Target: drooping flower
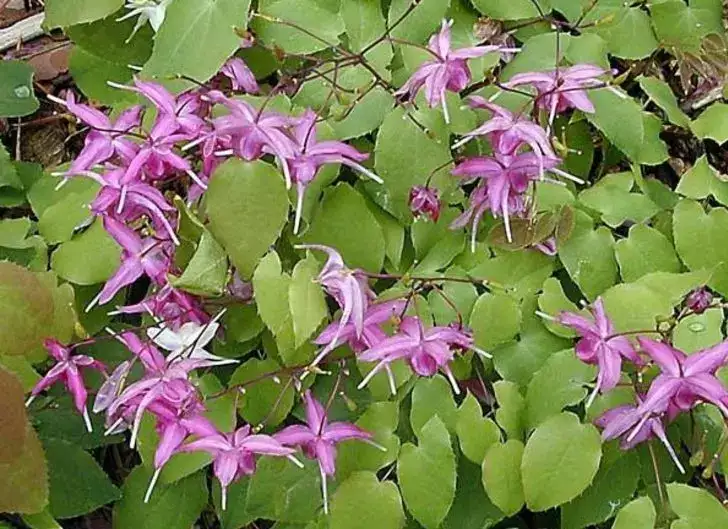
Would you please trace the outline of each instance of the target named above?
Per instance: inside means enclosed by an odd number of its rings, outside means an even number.
[[[227,505],[227,489],[232,482],[244,475],[254,474],[256,467],[255,455],[263,455],[283,457],[287,457],[302,467],[300,462],[293,457],[295,450],[285,446],[274,437],[261,434],[251,434],[251,429],[248,424],[231,433],[212,433],[182,446],[181,450],[185,452],[203,451],[213,455],[213,471],[220,483],[222,491],[221,506],[224,511]]]
[[[137,20],[130,36],[127,38],[126,43],[130,42],[138,31],[148,22],[155,33],[159,30],[166,16],[166,9],[173,0],[126,0],[125,8],[131,11],[116,20],[119,22],[138,16]]]
[[[663,444],[681,473],[685,474],[685,470],[679,459],[667,436],[663,422],[661,418],[657,416],[650,416],[632,438],[628,440],[626,435],[622,434],[620,446],[624,451],[633,448],[643,442],[655,437],[659,439]],[[637,412],[637,407],[632,405],[623,405],[608,410],[598,417],[594,422],[606,431],[612,430],[611,424],[621,422],[626,417],[633,415]],[[642,404],[642,399],[637,397],[638,405]]]
[[[201,325],[210,321],[210,317],[204,310],[200,302],[195,296],[178,289],[168,283],[152,295],[138,303],[117,308],[117,310],[109,313],[110,315],[123,314],[134,314],[147,313],[165,322],[165,325],[175,331],[188,322],[193,322]]]
[[[346,267],[340,254],[332,248],[321,245],[304,244],[296,246],[296,249],[318,250],[326,253],[329,257],[320,272],[317,279],[329,295],[333,297],[342,309],[337,331],[332,338],[331,343],[336,343],[340,334],[344,331],[347,324],[352,323],[356,337],[361,338],[364,327],[364,315],[369,303],[369,299],[375,296],[367,284],[366,277],[359,274],[355,271]]]
[[[26,404],[30,404],[35,397],[60,380],[72,396],[76,409],[82,414],[87,430],[91,433],[92,427],[86,405],[88,395],[81,372],[81,368],[95,369],[103,373],[107,372],[104,364],[87,355],[80,354],[72,355],[70,349],[54,339],[45,339],[44,346],[56,363],[41,380],[36,383]]]
[[[464,329],[451,326],[446,327],[434,326],[426,329],[419,318],[405,315],[400,324],[398,333],[381,341],[358,356],[360,361],[377,362],[373,369],[366,375],[358,387],[362,388],[382,369],[387,370],[391,392],[396,392],[391,372],[388,368],[393,361],[404,358],[417,375],[430,377],[441,371],[446,375],[457,395],[461,391],[450,368],[456,349],[463,350],[469,349],[484,355],[489,355],[475,347],[471,334]]]
[[[226,62],[219,72],[231,80],[232,88],[237,91],[243,90],[247,93],[252,94],[258,93],[259,87],[254,75],[243,59],[237,57],[233,57]]]
[[[691,310],[696,314],[701,314],[711,306],[713,299],[712,293],[704,287],[701,287],[694,290],[686,297],[685,304],[687,308]]]
[[[283,162],[288,164],[291,180],[296,185],[297,191],[297,202],[293,233],[298,234],[302,212],[304,194],[307,186],[313,181],[321,166],[333,163],[340,163],[366,175],[373,180],[381,184],[383,182],[378,176],[361,165],[361,162],[368,158],[368,154],[362,153],[351,146],[339,141],[318,141],[316,129],[317,114],[308,108],[292,129],[292,134],[296,141],[296,148],[293,156]]]
[[[445,98],[446,91],[458,93],[466,87],[471,81],[471,73],[466,60],[480,57],[488,53],[499,51],[513,51],[497,45],[468,47],[455,50],[451,50],[451,32],[452,20],[443,20],[440,31],[429,38],[428,48],[433,58],[423,63],[400,89],[395,92],[396,95],[408,95],[413,98],[424,85],[426,102],[432,108],[442,104],[446,124],[450,120]]]
[[[434,222],[438,220],[441,206],[440,201],[439,192],[436,188],[432,188],[428,186],[414,186],[410,189],[409,198],[409,204],[410,210],[415,217],[425,216],[429,218]]]
[[[304,395],[306,414],[306,425],[290,425],[272,436],[285,446],[300,446],[307,457],[318,461],[320,471],[324,506],[324,512],[328,515],[327,476],[335,475],[336,444],[346,440],[355,439],[362,440],[380,448],[377,444],[372,441],[372,435],[353,424],[342,422],[329,422],[326,411],[322,405],[314,398],[309,389]]]
[[[532,247],[537,250],[548,256],[555,256],[557,253],[557,241],[555,236],[553,236],[533,245]]]
[[[626,441],[631,442],[639,435],[646,423],[654,417],[666,415],[670,421],[682,411],[688,411],[701,402],[715,405],[728,419],[728,392],[714,373],[728,362],[728,340],[714,346],[697,352],[689,356],[667,344],[639,336],[639,345],[659,367],[662,372],[651,382],[649,390],[635,410],[624,414],[610,422],[603,432],[604,439],[614,439],[628,433]]]
[[[122,248],[121,263],[118,269],[106,283],[97,297],[93,299],[86,309],[88,311],[97,304],[104,304],[111,300],[118,291],[131,284],[144,275],[148,276],[151,280],[159,284],[166,283],[166,274],[171,264],[169,242],[152,238],[142,239],[132,230],[114,218],[108,216],[103,218],[103,223],[106,230]]]
[[[601,297],[598,297],[589,309],[593,319],[589,319],[579,314],[568,312],[563,312],[555,319],[558,323],[576,330],[581,337],[577,343],[575,349],[577,355],[583,362],[599,366],[596,385],[592,394],[587,402],[588,407],[599,392],[606,392],[614,388],[618,384],[621,374],[622,358],[626,359],[638,365],[643,363],[628,338],[622,335],[616,335],[613,324],[607,315]]]
[[[491,118],[475,129],[467,134],[459,141],[454,144],[452,148],[458,148],[478,136],[487,136],[495,153],[508,156],[515,155],[520,148],[525,145],[529,147],[538,160],[539,177],[543,177],[544,171],[548,160],[558,159],[552,147],[545,130],[537,124],[520,114],[515,114],[478,96],[471,96],[468,101],[471,107],[487,109],[493,114]]]
[[[504,88],[513,88],[528,84],[536,88],[538,96],[535,102],[537,106],[549,113],[549,124],[553,123],[555,115],[570,108],[574,108],[587,113],[593,113],[595,109],[588,97],[586,89],[607,85],[598,78],[609,72],[601,67],[588,64],[579,64],[571,67],[561,68],[546,72],[529,72],[514,75],[511,79],[503,83]]]

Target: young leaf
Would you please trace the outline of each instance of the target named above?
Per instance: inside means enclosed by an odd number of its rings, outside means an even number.
[[[654,529],[656,520],[656,511],[654,505],[648,496],[644,496],[634,500],[623,507],[616,516],[612,529]]]
[[[542,423],[533,433],[526,444],[521,468],[526,502],[530,511],[543,511],[570,501],[584,491],[592,481],[598,469],[602,454],[600,434],[593,425],[580,423],[576,415],[569,413],[560,413]]]
[[[525,502],[523,487],[521,480],[521,466],[524,449],[523,442],[516,440],[510,440],[504,444],[496,443],[488,450],[482,465],[482,473],[483,485],[491,501],[507,516],[511,516],[520,511]]]
[[[654,272],[669,272],[676,273],[680,271],[681,265],[674,248],[668,239],[661,233],[655,229],[641,224],[631,226],[627,239],[618,240],[614,248],[621,275],[625,282],[635,281],[646,274]]]
[[[206,229],[202,235],[198,246],[196,250],[181,276],[170,280],[172,285],[197,295],[204,295],[219,296],[224,293],[227,282],[228,263],[226,254],[220,245]]]
[[[320,285],[315,281],[320,267],[312,256],[308,256],[307,258],[298,262],[293,270],[289,290],[289,305],[295,337],[295,347],[302,345],[313,333],[318,327],[321,322],[328,314],[324,292]]]
[[[724,205],[728,205],[728,182],[723,181],[719,176],[718,172],[710,165],[706,156],[701,156],[690,169],[687,170],[681,177],[676,190],[679,193],[689,198],[696,199],[702,199],[711,195],[719,202]]]
[[[484,350],[489,351],[496,347],[512,340],[521,329],[521,309],[519,303],[512,296],[498,293],[485,293],[476,302],[468,325],[473,329],[476,345]]]
[[[717,143],[722,144],[728,141],[728,104],[716,103],[707,108],[698,118],[692,121],[690,127],[694,134],[702,139],[711,139],[716,141]]]
[[[498,424],[505,432],[508,438],[519,440],[523,438],[526,424],[526,402],[519,389],[515,383],[504,380],[494,382],[493,387],[498,406],[495,416]]]
[[[678,483],[667,484],[667,490],[671,508],[678,516],[692,527],[718,528],[728,526],[728,513],[718,499],[705,490]]]
[[[38,109],[39,103],[35,96],[32,82],[33,74],[33,68],[22,61],[5,60],[0,63],[0,114],[0,118],[11,117],[22,117],[33,113]]]
[[[389,481],[380,483],[375,474],[368,472],[356,472],[339,486],[331,501],[330,526],[343,529],[399,529],[404,526],[405,518],[399,493],[395,484]]]
[[[46,16],[44,24],[50,28],[65,27],[92,21],[100,19],[110,15],[121,8],[125,0],[48,0],[46,3]]]
[[[274,167],[261,161],[247,162],[235,159],[227,162],[217,168],[211,180],[206,194],[208,213],[210,221],[209,229],[226,250],[232,262],[243,277],[250,278],[260,257],[279,236],[288,216],[288,198],[282,176]]]
[[[397,474],[405,503],[412,516],[426,529],[437,529],[446,516],[453,502],[456,483],[456,464],[449,433],[444,423],[435,415],[423,427],[418,437],[419,442],[418,447],[406,442],[402,447],[397,466]]]
[[[668,84],[660,79],[650,76],[640,76],[638,80],[640,86],[654,103],[664,111],[670,121],[676,125],[686,127],[690,125],[690,120],[678,105],[676,98]]]
[[[106,233],[100,219],[96,219],[88,229],[62,244],[54,251],[51,257],[51,268],[62,278],[72,283],[80,285],[90,285],[102,282],[109,278],[119,266],[121,250],[114,240]]]
[[[461,451],[472,463],[481,464],[488,449],[492,445],[500,441],[501,433],[496,424],[489,418],[484,418],[479,403],[469,392],[458,410],[458,416],[456,426],[456,432],[459,440]]]
[[[455,402],[452,395],[452,389],[443,376],[438,375],[431,378],[420,378],[415,385],[412,395],[412,404],[410,414],[410,423],[413,431],[419,438],[423,428],[433,416],[437,415],[450,432],[454,432],[457,419],[457,411]]]

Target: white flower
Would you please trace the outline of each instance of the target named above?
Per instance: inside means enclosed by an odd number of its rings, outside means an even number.
[[[194,359],[210,361],[210,365],[223,365],[237,362],[237,360],[225,358],[211,354],[204,347],[213,339],[219,328],[217,321],[225,312],[221,311],[213,320],[206,324],[201,325],[194,322],[188,322],[184,324],[176,331],[166,326],[150,327],[147,331],[149,338],[158,346],[171,352],[166,361],[170,362],[180,359]]]
[[[166,9],[173,0],[127,0],[125,8],[131,10],[126,14],[116,20],[119,22],[137,16],[139,16],[130,36],[126,41],[128,43],[141,28],[148,21],[155,33],[159,30],[165,18]]]

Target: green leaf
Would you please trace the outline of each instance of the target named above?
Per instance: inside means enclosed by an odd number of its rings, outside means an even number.
[[[650,5],[651,16],[656,35],[663,46],[673,46],[683,51],[698,52],[702,37],[711,33],[723,34],[721,2],[716,0],[691,0],[690,6],[681,0],[671,0]]]
[[[624,506],[617,515],[613,525],[611,529],[654,529],[656,520],[656,512],[653,504],[649,497],[644,496],[636,499]]]
[[[295,337],[295,346],[299,347],[311,336],[328,314],[324,292],[317,280],[319,267],[314,257],[310,256],[298,262],[293,270],[289,291],[289,305]]]
[[[361,268],[373,272],[380,271],[384,261],[385,243],[382,229],[369,209],[363,196],[348,184],[342,183],[326,190],[320,208],[315,215],[310,228],[302,239],[308,243],[325,245],[338,249],[348,267]],[[321,254],[317,251],[317,258]]]
[[[30,514],[41,511],[48,503],[48,477],[46,461],[42,446],[34,430],[28,423],[23,426],[26,432],[21,454],[8,462],[0,462],[0,512]]]
[[[675,514],[695,528],[717,529],[728,525],[728,513],[718,499],[705,490],[678,483],[671,483],[666,486],[671,507]]]
[[[21,117],[34,113],[39,107],[39,103],[34,94],[33,81],[33,67],[21,61],[3,60],[0,64],[0,100],[0,118],[11,117]]]
[[[46,15],[44,25],[50,28],[65,27],[101,19],[117,11],[123,6],[124,0],[47,0],[45,9]]]
[[[638,103],[630,97],[622,98],[606,88],[589,91],[589,98],[595,108],[595,113],[585,114],[586,118],[600,130],[618,148],[633,162],[648,165],[658,165],[668,158],[666,144],[658,137],[661,130],[661,121],[653,115],[643,111]]]
[[[409,192],[412,186],[424,184],[430,174],[451,159],[449,147],[449,134],[439,110],[424,110],[412,113],[415,119],[430,130],[427,134],[405,115],[403,107],[399,106],[387,115],[377,134],[375,149],[375,168],[377,173],[384,181],[385,197],[374,197],[377,202],[401,221],[409,223],[412,217],[408,205]],[[448,168],[444,167],[436,171],[432,184],[439,187],[439,182],[445,182],[449,180]],[[417,9],[421,9],[428,2],[422,2]],[[440,0],[434,0],[439,5],[445,4]]]
[[[613,444],[605,449],[603,460],[592,484],[579,496],[570,502],[562,506],[562,529],[580,529],[587,526],[596,525],[614,516],[617,510],[632,498],[637,487],[640,475],[640,464],[638,454],[633,451],[623,451]]]
[[[446,281],[442,287],[442,292],[434,290],[428,295],[428,303],[432,312],[436,325],[446,325],[458,319],[458,312],[460,316],[465,321],[469,321],[475,303],[478,298],[478,294],[477,290],[473,284],[453,281]],[[450,277],[465,277],[465,272],[458,267],[452,267],[445,273]],[[457,309],[457,313],[446,299],[446,297]]]
[[[469,271],[471,276],[484,279],[507,289],[516,297],[523,298],[539,291],[543,282],[553,273],[554,263],[553,258],[536,251],[527,252],[506,252],[485,261]]]
[[[404,500],[409,512],[425,529],[434,529],[440,526],[447,514],[453,502],[456,484],[456,462],[447,428],[439,417],[434,416],[423,427],[418,437],[419,442],[418,446],[407,443],[402,446],[397,466],[397,476]]]
[[[344,479],[354,472],[365,470],[374,472],[394,462],[398,456],[400,445],[400,440],[394,433],[398,425],[399,419],[399,409],[396,402],[373,402],[355,422],[359,427],[372,434],[375,442],[384,447],[385,451],[366,443],[358,442],[341,443],[337,448],[337,475],[338,479]]]
[[[621,276],[625,282],[635,281],[646,274],[654,272],[669,272],[676,273],[680,271],[681,265],[674,248],[668,239],[661,233],[655,229],[641,224],[631,226],[628,238],[617,241],[615,248],[616,259],[619,264]]]
[[[410,414],[410,423],[413,431],[419,438],[427,422],[434,416],[438,416],[450,432],[454,432],[458,416],[455,402],[452,395],[452,389],[443,376],[438,375],[431,378],[420,378],[415,385],[412,395],[412,404]]]
[[[316,462],[305,460],[305,468],[301,469],[285,458],[264,457],[259,460],[255,474],[250,478],[250,482],[244,502],[245,509],[254,519],[261,518],[296,523],[305,523],[311,520],[321,508],[320,473]],[[235,501],[232,497],[229,502]]]
[[[475,304],[470,320],[469,325],[473,330],[476,345],[484,350],[489,351],[495,347],[511,341],[521,329],[521,309],[517,300],[507,294],[495,293],[486,293],[479,298]]]
[[[124,481],[121,500],[114,505],[113,522],[113,529],[157,529],[161,527],[168,529],[188,529],[198,518],[208,500],[208,493],[206,483],[206,476],[204,472],[198,472],[170,485],[157,483],[148,503],[143,501],[153,470],[144,466],[137,466]]]
[[[430,35],[437,32],[451,0],[422,0],[415,5],[412,11],[392,32],[392,36],[415,43],[424,43]],[[392,0],[388,14],[388,23],[390,27],[412,6],[412,2],[408,0]]]
[[[291,280],[290,276],[282,271],[280,259],[275,251],[271,252],[263,258],[256,269],[252,282],[259,315],[268,328],[276,335],[292,325],[290,312],[289,297]]]
[[[98,218],[88,229],[64,243],[51,255],[51,268],[62,278],[72,283],[82,285],[91,285],[107,280],[119,267],[121,249],[111,237],[105,231],[101,222]]]
[[[202,235],[198,247],[181,276],[170,280],[171,285],[197,295],[221,296],[224,292],[227,284],[227,275],[228,269],[227,256],[220,245],[209,232],[205,230]]]
[[[76,517],[93,511],[104,505],[119,499],[121,495],[119,489],[113,485],[105,473],[91,455],[77,445],[58,440],[50,440],[43,442],[48,463],[50,490],[50,512],[56,518],[62,519]]]
[[[55,192],[53,203],[44,208],[42,213],[39,217],[38,230],[48,244],[66,242],[72,239],[75,230],[80,226],[86,225],[91,217],[89,206],[99,191],[99,185],[89,179],[78,179],[78,184],[73,186],[68,185]],[[40,187],[45,187],[49,182],[45,179],[40,179],[31,189],[29,196],[32,205]],[[57,178],[52,178],[54,187],[57,183]]]
[[[246,342],[258,336],[266,326],[258,314],[257,307],[254,303],[229,307],[228,310],[223,318],[224,326],[226,330],[226,337],[238,342]]]
[[[55,315],[53,295],[47,286],[35,275],[29,271],[14,264],[6,262],[0,262],[0,335],[4,338],[0,342],[0,355],[27,355],[42,346],[43,339],[48,336],[48,331],[53,325]]]
[[[435,223],[422,219],[418,219],[411,225],[411,236],[415,251],[416,266],[412,270],[412,274],[431,274],[448,266],[457,255],[461,254],[465,247],[465,232],[461,230],[450,230],[449,225],[461,212],[452,207],[442,210],[439,220]]]
[[[720,103],[716,103],[711,105],[696,119],[691,122],[690,127],[693,133],[701,139],[711,139],[716,141],[717,143],[722,144],[728,141],[728,104]]]
[[[154,47],[151,55],[142,72],[144,76],[159,77],[181,75],[186,75],[200,82],[204,82],[217,73],[224,62],[239,48],[240,40],[234,30],[235,26],[246,27],[250,0],[176,0],[167,7],[164,22],[154,38]]]
[[[269,46],[278,46],[288,53],[303,54],[311,53],[338,45],[339,41],[338,36],[346,30],[339,12],[339,2],[328,2],[324,0],[263,0],[259,2],[258,11],[266,17],[256,17],[252,27],[262,42]],[[292,27],[286,23],[292,24],[299,27]]]
[[[553,353],[560,351],[572,345],[571,341],[555,336],[545,327],[541,318],[535,314],[537,307],[535,298],[527,298],[522,305],[523,321],[517,342],[501,346],[493,350],[495,368],[503,378],[517,383],[525,387],[533,376]]]
[[[690,270],[713,269],[710,285],[724,295],[728,295],[728,246],[722,243],[723,235],[728,229],[728,211],[723,208],[716,208],[706,214],[700,204],[691,200],[682,200],[675,209],[673,219],[673,225],[675,246],[681,259]]]
[[[549,417],[562,411],[565,407],[575,405],[582,401],[587,392],[585,384],[593,379],[595,375],[595,367],[587,365],[580,361],[571,349],[552,355],[530,381],[527,390],[526,397],[528,424],[530,428],[536,427]]]
[[[492,527],[506,516],[496,507],[484,492],[482,484],[481,464],[470,463],[466,458],[459,458],[457,472],[458,480],[455,498],[452,506],[442,525],[442,529],[486,529]]]
[[[679,126],[686,127],[690,125],[690,121],[688,117],[678,105],[676,98],[669,85],[660,79],[650,76],[640,76],[638,79],[640,86],[654,103],[663,110],[671,123]]]
[[[559,256],[571,279],[576,283],[587,298],[592,300],[617,282],[618,276],[617,264],[614,254],[614,241],[611,231],[605,227],[600,227],[595,230],[583,225],[581,229],[576,228],[571,237],[559,247]]]
[[[560,282],[557,278],[551,277],[544,282],[542,293],[538,296],[538,308],[546,314],[555,316],[563,311],[570,312],[579,312],[580,309],[573,303],[567,297]],[[551,332],[561,337],[570,338],[576,336],[576,331],[570,328],[557,323],[554,321],[544,318],[542,322]]]
[[[268,417],[266,424],[272,427],[281,423],[287,416],[293,406],[295,392],[290,384],[286,387],[287,378],[284,374],[279,375],[279,384],[274,380],[273,374],[280,372],[281,366],[274,360],[270,358],[262,359],[252,358],[237,368],[230,378],[228,386],[247,383],[245,396],[237,401],[241,415],[249,424],[258,425],[264,418]],[[279,403],[274,411],[275,402]]]
[[[656,50],[658,43],[651,26],[650,19],[647,13],[638,7],[630,7],[618,11],[613,21],[597,26],[599,35],[607,41],[609,51],[612,55],[625,59],[643,59],[649,56]]]
[[[108,436],[103,435],[105,429],[103,417],[96,414],[90,414],[91,423],[93,428],[92,432],[87,431],[83,420],[73,404],[69,395],[57,399],[53,408],[34,411],[32,421],[40,439],[44,444],[48,441],[54,442],[59,441],[66,442],[87,450],[122,441],[123,437],[118,435]]]
[[[232,262],[243,277],[250,278],[260,257],[279,236],[288,216],[288,199],[283,178],[274,167],[261,161],[247,162],[237,159],[226,162],[215,170],[206,193],[207,209],[210,222],[209,229],[226,250]]]
[[[719,202],[724,205],[728,205],[728,182],[723,181],[716,170],[710,165],[705,155],[699,158],[692,167],[683,174],[676,189],[677,192],[689,198],[698,199],[702,199],[711,195]]]
[[[689,354],[716,345],[723,340],[722,328],[723,322],[723,314],[722,310],[718,308],[710,309],[699,315],[695,314],[690,315],[681,320],[674,329],[672,341],[676,348]]]
[[[659,212],[658,206],[652,202],[649,197],[641,193],[633,192],[634,178],[632,172],[621,172],[607,175],[592,187],[583,191],[579,195],[579,201],[586,206],[600,212],[605,223],[614,229],[628,220],[635,222],[643,222]]]
[[[570,413],[561,413],[542,423],[533,433],[526,444],[521,468],[526,502],[530,511],[543,511],[570,501],[584,491],[592,481],[598,469],[601,458],[601,441],[599,433],[592,424],[581,424],[577,416]]]
[[[0,144],[0,187],[10,187],[21,190],[23,189],[23,185],[19,177],[15,166],[10,158],[10,156],[4,145]],[[1,65],[5,63],[0,63]]]
[[[490,418],[484,418],[481,407],[477,399],[469,392],[459,408],[456,426],[456,430],[461,450],[466,457],[474,463],[481,464],[489,447],[500,441],[500,431],[495,423]]]
[[[395,484],[390,481],[380,483],[374,473],[364,472],[357,472],[350,477],[339,486],[331,501],[329,527],[345,529],[399,529],[404,526],[405,519],[398,490]]]
[[[534,2],[530,0],[515,0],[507,2],[503,2],[498,0],[473,0],[474,6],[483,14],[498,20],[513,20],[539,17],[550,10],[550,0],[538,0]],[[539,13],[539,6],[541,10]]]
[[[353,102],[338,106],[334,105],[332,110],[333,118],[330,124],[337,138],[343,140],[359,137],[372,131],[378,129],[392,109],[394,98],[383,88],[375,87],[354,104]],[[337,119],[337,112],[341,113],[342,117]],[[352,111],[348,110],[353,103]],[[350,5],[350,3],[343,4]]]
[[[47,508],[39,512],[22,516],[24,522],[33,529],[63,529],[61,525],[55,520],[47,509]],[[9,525],[7,529],[11,529]]]
[[[483,485],[491,501],[507,516],[511,516],[520,511],[525,502],[523,486],[521,480],[521,466],[524,450],[523,442],[516,440],[510,440],[504,444],[495,444],[488,450],[482,465],[482,475]]]
[[[526,411],[526,402],[519,389],[518,385],[512,382],[502,380],[494,383],[493,387],[498,407],[495,414],[496,420],[498,424],[505,432],[508,438],[519,440],[523,438],[525,429]]]

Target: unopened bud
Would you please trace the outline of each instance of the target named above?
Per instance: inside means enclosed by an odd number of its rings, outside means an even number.
[[[703,286],[692,291],[687,297],[685,301],[686,306],[696,314],[701,314],[710,307],[713,300],[713,295]]]
[[[409,206],[412,213],[415,217],[425,216],[436,222],[439,218],[441,203],[440,205],[439,193],[437,189],[426,186],[413,186],[410,191],[409,198]]]

